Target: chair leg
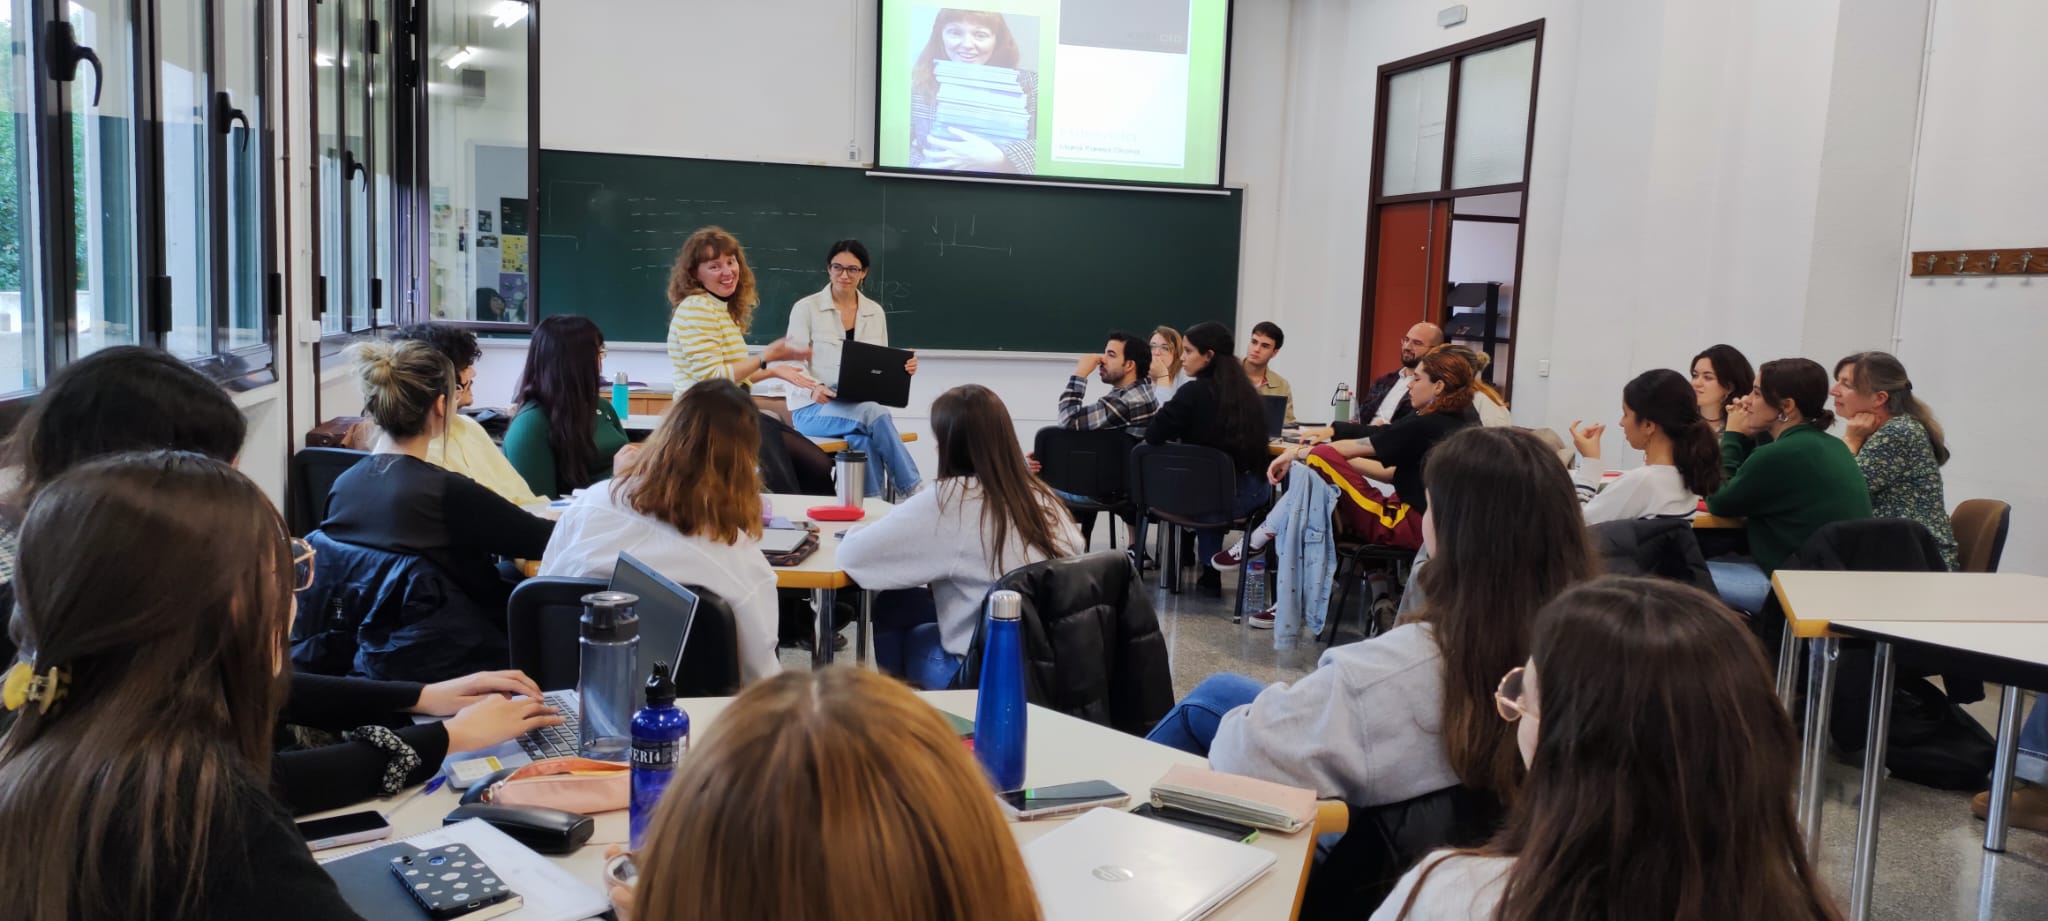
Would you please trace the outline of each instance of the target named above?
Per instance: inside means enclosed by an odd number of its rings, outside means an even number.
[[[1332,644],[1343,615],[1347,607],[1351,586],[1356,577],[1355,568],[1359,558],[1355,556],[1342,558],[1337,572],[1339,591],[1336,607],[1327,614],[1325,626],[1319,639],[1326,647]]]

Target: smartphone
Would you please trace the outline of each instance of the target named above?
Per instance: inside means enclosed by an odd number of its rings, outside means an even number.
[[[385,817],[377,811],[362,811],[338,816],[296,822],[298,829],[313,851],[384,839],[391,834],[392,829]]]
[[[430,918],[440,921],[470,917],[494,917],[512,910],[508,902],[519,897],[498,878],[497,873],[475,855],[467,845],[451,844],[402,854],[390,860],[390,869]]]
[[[1216,818],[1176,807],[1158,807],[1146,802],[1135,809],[1131,813],[1241,843],[1252,843],[1259,837],[1260,831],[1254,827]]]
[[[999,801],[1007,814],[1019,820],[1029,820],[1075,814],[1099,806],[1119,807],[1129,802],[1129,794],[1108,782],[1097,780],[1038,788],[999,794]]]

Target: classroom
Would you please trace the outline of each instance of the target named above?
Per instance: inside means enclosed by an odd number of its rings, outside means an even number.
[[[2048,441],[2009,424],[2048,324],[2048,5],[2035,0],[980,0],[214,0],[8,0],[0,152],[0,900],[20,919],[988,919],[1021,921],[2041,918],[2048,890],[2048,490],[2031,470]]]

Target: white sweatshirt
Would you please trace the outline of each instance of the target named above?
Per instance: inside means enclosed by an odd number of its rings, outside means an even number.
[[[1697,513],[1700,498],[1688,490],[1677,467],[1669,465],[1646,465],[1627,471],[1618,478],[1604,483],[1604,467],[1600,458],[1582,457],[1572,473],[1587,524],[1611,521],[1654,518],[1691,518]]]
[[[624,500],[618,480],[611,480],[582,491],[563,512],[543,555],[538,575],[610,579],[620,552],[625,552],[679,584],[704,588],[726,602],[734,611],[742,682],[749,683],[782,671],[776,652],[779,625],[775,575],[755,540],[742,534],[734,545],[683,534],[670,524],[634,511]]]
[[[1009,571],[1047,558],[1029,547],[1014,530],[1009,536],[1002,561],[989,559],[993,537],[984,533],[981,521],[983,504],[981,488],[974,477],[939,480],[875,522],[852,529],[838,547],[837,560],[841,569],[866,590],[902,589],[929,584],[934,593],[943,650],[957,658],[967,654],[988,588]],[[1079,553],[1084,546],[1077,526],[1064,506],[1047,503],[1058,524],[1064,556]]]

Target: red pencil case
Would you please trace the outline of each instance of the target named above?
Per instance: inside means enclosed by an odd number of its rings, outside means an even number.
[[[829,521],[836,522],[861,520],[865,515],[864,509],[857,507],[827,506],[812,507],[806,511],[807,516],[815,521]]]

